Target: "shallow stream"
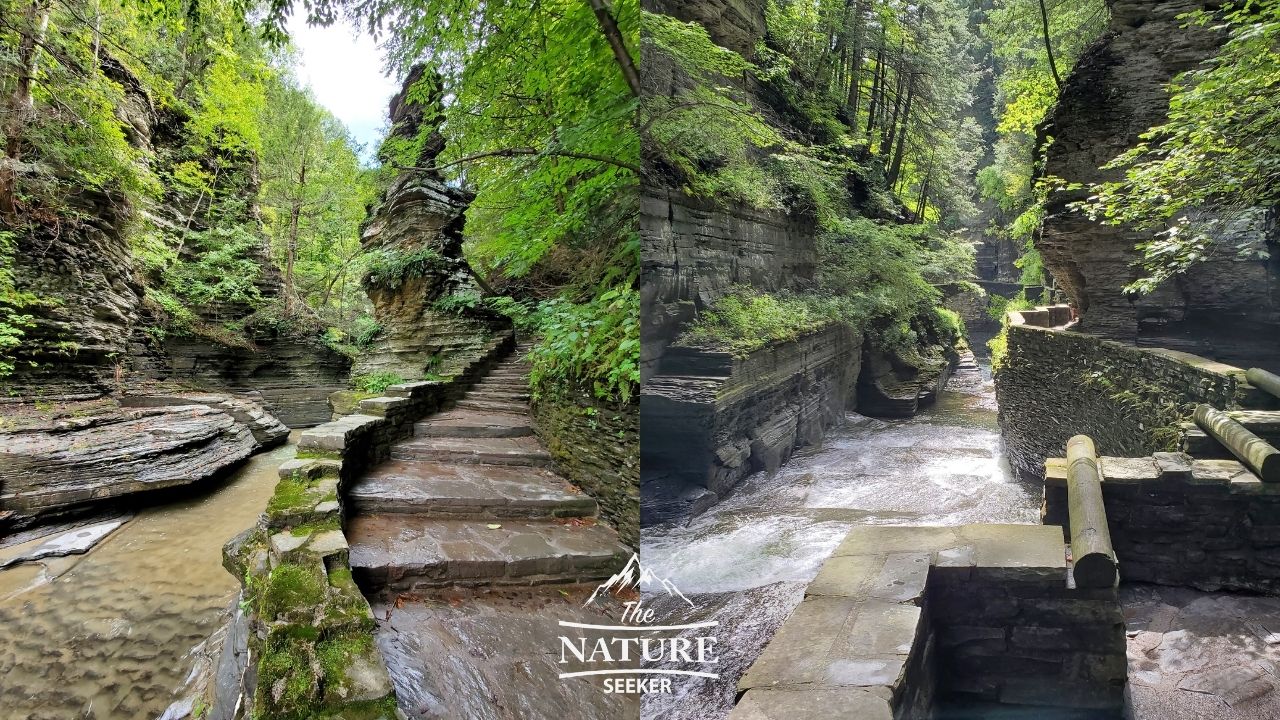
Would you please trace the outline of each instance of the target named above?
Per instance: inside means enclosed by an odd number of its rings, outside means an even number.
[[[1014,479],[1003,457],[994,390],[989,367],[957,370],[935,406],[910,419],[883,421],[852,414],[845,425],[830,432],[821,447],[800,452],[770,478],[762,473],[747,478],[728,498],[685,526],[647,526],[642,534],[642,560],[652,572],[671,581],[698,606],[696,612],[681,612],[679,622],[720,621],[720,679],[676,683],[674,694],[645,696],[646,715],[707,720],[725,716],[732,707],[736,682],[759,654],[764,645],[802,598],[804,588],[849,529],[856,524],[909,525],[957,525],[973,523],[1038,523],[1041,488]]]
[[[180,501],[143,510],[86,554],[16,565],[0,573],[0,719],[31,720],[154,718],[161,716],[194,668],[201,644],[217,629],[238,592],[240,583],[222,567],[222,544],[255,522],[274,490],[278,465],[295,454],[296,433],[288,444],[256,456],[230,478],[211,489]],[[42,543],[42,539],[0,549],[0,558]]]

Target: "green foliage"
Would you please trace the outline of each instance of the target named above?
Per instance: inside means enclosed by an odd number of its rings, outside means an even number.
[[[1046,151],[1046,146],[1035,147],[1037,129],[1058,100],[1059,91],[1050,68],[1038,0],[996,0],[994,7],[985,14],[981,35],[989,46],[997,68],[995,107],[997,137],[990,164],[980,170],[976,177],[980,197],[994,204],[996,209],[988,235],[1010,239],[1024,246],[1024,256],[1019,262],[1025,285],[1043,283],[1041,262],[1034,245],[1041,227],[1047,188],[1040,178],[1042,168],[1034,161]],[[1110,17],[1104,0],[1089,0],[1071,3],[1047,3],[1049,38],[1058,75],[1064,80],[1085,49],[1105,31]]]
[[[392,372],[381,371],[369,374],[353,376],[351,380],[351,386],[357,390],[369,393],[383,393],[388,387],[406,382],[406,379]]]
[[[754,351],[776,342],[790,341],[847,317],[837,301],[814,294],[792,294],[774,295],[758,292],[749,287],[740,287],[720,298],[689,325],[679,340],[680,344],[728,352],[738,357],[744,357]]]
[[[408,252],[387,248],[379,249],[365,255],[365,274],[362,281],[368,287],[395,289],[409,279],[422,277],[445,268],[446,260],[437,250],[429,246]]]
[[[531,384],[534,388],[558,382],[581,382],[591,388],[596,397],[627,403],[638,393],[640,379],[639,366],[639,293],[631,286],[607,289],[585,302],[574,302],[565,296],[544,301],[538,309],[537,329],[542,341],[530,351]]]
[[[12,373],[15,367],[15,352],[21,343],[27,329],[35,325],[33,316],[22,311],[42,303],[33,293],[17,290],[13,268],[13,254],[15,250],[15,241],[12,232],[0,231],[0,380]]]
[[[440,312],[459,314],[463,312],[473,310],[480,306],[482,297],[479,291],[471,288],[457,289],[442,296],[433,302],[433,308]]]
[[[1141,143],[1111,161],[1105,168],[1124,170],[1124,178],[1092,187],[1093,196],[1081,205],[1094,219],[1156,231],[1153,238],[1140,244],[1146,276],[1129,286],[1131,292],[1150,292],[1162,282],[1222,251],[1264,260],[1269,255],[1264,247],[1247,241],[1230,247],[1224,239],[1241,234],[1259,235],[1264,221],[1261,212],[1250,209],[1272,207],[1280,200],[1280,150],[1275,139],[1280,131],[1280,4],[1272,2],[1236,2],[1225,5],[1218,13],[1200,10],[1181,16],[1190,25],[1205,26],[1218,23],[1230,34],[1216,56],[1202,66],[1177,76],[1172,84],[1167,120],[1143,134]]]

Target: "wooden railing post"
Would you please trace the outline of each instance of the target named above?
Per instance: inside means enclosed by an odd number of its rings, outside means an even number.
[[[1067,480],[1069,521],[1073,564],[1073,575],[1077,588],[1103,588],[1115,586],[1118,577],[1117,564],[1109,534],[1095,446],[1089,437],[1077,434],[1067,442],[1068,475]]]

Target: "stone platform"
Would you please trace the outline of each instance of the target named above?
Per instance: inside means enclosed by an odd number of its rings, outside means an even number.
[[[1053,707],[1116,713],[1122,705],[1126,671],[1123,620],[1114,588],[1081,591],[1073,588],[1060,528],[1029,525],[970,525],[957,527],[857,527],[848,534],[807,589],[805,598],[738,684],[743,696],[729,717],[735,720],[828,718],[834,706],[849,716],[870,720],[929,717],[940,700],[959,698],[1007,705]]]

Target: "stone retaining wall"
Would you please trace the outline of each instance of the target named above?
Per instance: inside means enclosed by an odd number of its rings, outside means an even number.
[[[934,709],[955,698],[1034,707],[1007,711],[1008,716],[1037,716],[1048,706],[1120,715],[1127,672],[1123,618],[1114,588],[1081,591],[1072,586],[1062,538],[1056,528],[1030,525],[970,525],[957,527],[856,527],[847,535],[806,590],[806,597],[738,684],[742,697],[729,719],[771,717],[806,720],[830,717],[831,706],[841,707],[849,717],[881,720],[931,717]]]
[[[661,519],[678,513],[692,499],[689,490],[711,502],[729,492],[745,475],[758,470],[774,471],[789,458],[794,449],[821,441],[826,429],[842,421],[846,410],[855,406],[863,340],[841,324],[833,324],[793,341],[773,344],[739,359],[728,353],[673,347],[664,360],[664,374],[646,382],[639,405],[644,441],[640,449],[646,477],[662,483],[661,488],[647,479],[642,510],[646,518]]]
[[[995,387],[1007,455],[1015,471],[1027,478],[1040,478],[1045,460],[1062,454],[1068,437],[1082,433],[1094,439],[1101,455],[1138,456],[1176,448],[1180,437],[1180,424],[1188,418],[1198,402],[1225,409],[1240,407],[1242,403],[1259,401],[1258,392],[1246,384],[1242,370],[1193,355],[1155,348],[1140,348],[1060,328],[1047,327],[1053,320],[1047,311],[1012,312],[1008,329],[1008,355],[995,373]]]
[[[624,405],[600,401],[586,388],[558,383],[547,383],[537,389],[537,396],[531,404],[536,434],[551,454],[557,471],[596,500],[601,514],[617,529],[621,539],[634,549],[639,547],[640,453],[638,401]]]
[[[1157,453],[1152,456],[1136,458],[1102,457],[1099,463],[1109,531],[1123,581],[1192,586],[1204,590],[1228,589],[1280,593],[1280,485],[1263,483],[1236,460],[1192,459],[1183,453]],[[1046,462],[1044,522],[1061,526],[1068,532],[1065,460],[1056,457]]]
[[[395,694],[380,653],[373,641],[375,621],[368,603],[352,578],[347,544],[342,525],[343,490],[374,464],[389,457],[392,444],[413,434],[415,422],[457,397],[515,344],[510,334],[489,341],[486,351],[451,382],[420,381],[390,386],[384,396],[361,400],[355,413],[302,432],[297,458],[281,464],[277,488],[258,524],[233,539],[224,549],[224,565],[242,582],[244,606],[249,607],[250,657],[256,658],[256,687],[242,690],[252,701],[253,715],[265,720],[301,718],[386,719],[397,718]],[[213,708],[214,716],[227,708]]]

